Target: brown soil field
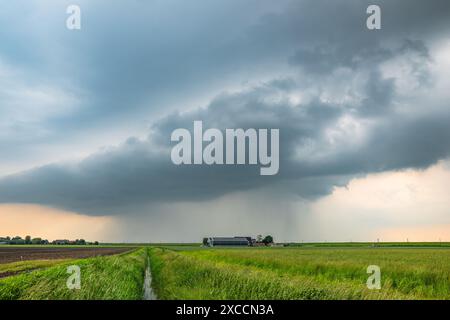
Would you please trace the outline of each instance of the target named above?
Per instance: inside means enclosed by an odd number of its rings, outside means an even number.
[[[126,247],[112,247],[108,248],[104,247],[82,247],[78,248],[70,247],[66,247],[58,248],[54,247],[48,248],[17,247],[0,247],[0,263],[6,263],[29,260],[41,260],[64,259],[77,259],[116,254],[132,250],[134,248]]]

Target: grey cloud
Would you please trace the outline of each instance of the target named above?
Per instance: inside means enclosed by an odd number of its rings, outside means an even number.
[[[62,60],[70,58],[74,65],[64,65],[70,81],[87,90],[87,102],[78,113],[46,122],[57,135],[91,126],[105,127],[109,119],[118,124],[142,116],[141,109],[157,109],[164,99],[176,96],[176,112],[161,110],[153,113],[149,139],[131,138],[120,146],[96,153],[81,162],[70,164],[51,164],[0,179],[0,202],[36,203],[65,208],[89,214],[125,214],[129,211],[141,212],[158,203],[209,200],[231,193],[275,185],[288,192],[308,199],[328,194],[335,185],[343,185],[353,177],[369,173],[407,168],[424,168],[449,155],[450,145],[449,112],[448,107],[425,117],[412,112],[406,116],[395,108],[403,99],[398,95],[396,77],[385,78],[380,69],[384,62],[406,55],[414,57],[406,61],[413,71],[408,76],[422,85],[432,83],[427,62],[432,60],[426,44],[440,37],[441,28],[449,23],[444,11],[450,2],[435,1],[431,5],[421,1],[410,1],[403,6],[382,1],[384,25],[380,33],[369,33],[364,27],[366,1],[332,1],[317,5],[317,1],[286,1],[276,11],[268,1],[250,23],[246,20],[255,2],[234,2],[219,7],[229,15],[237,6],[242,9],[235,21],[210,5],[184,6],[174,13],[167,30],[158,29],[164,25],[150,9],[139,11],[143,2],[131,2],[129,11],[121,12],[114,4],[96,21],[87,22],[86,39],[78,35],[71,37],[72,44],[58,56]],[[272,177],[260,177],[256,166],[175,166],[170,161],[170,133],[177,128],[191,128],[193,120],[202,120],[205,127],[228,128],[280,128],[280,173]],[[271,73],[276,74],[277,66],[290,66],[297,75],[284,77],[277,75],[273,79],[233,93],[224,92],[216,97],[204,108],[184,113],[183,97],[206,91],[209,83],[234,73],[251,74],[263,66]],[[367,128],[367,137],[359,141],[339,127],[339,121],[347,116],[361,122],[369,120],[374,124]],[[322,98],[327,83],[332,86],[348,83],[350,102]],[[19,55],[19,59],[37,73],[47,69],[52,76],[55,71],[47,60],[31,61],[39,56],[33,58]],[[289,94],[313,91],[307,101],[291,102]],[[193,14],[197,9],[205,10],[205,15],[197,25],[183,11]],[[349,79],[340,79],[334,72],[340,68],[348,69]],[[1,47],[3,55],[12,60],[14,49]],[[161,7],[163,17],[170,17],[171,9]],[[328,135],[330,130],[339,133],[334,143]],[[100,5],[85,4],[88,10],[100,10]],[[159,32],[148,35],[147,22]],[[351,87],[352,76],[360,82]],[[146,16],[151,14],[155,21],[148,22]],[[412,38],[407,37],[404,28],[408,28]],[[120,13],[121,23],[113,24]],[[179,24],[175,21],[178,16],[183,18]],[[247,76],[234,76],[242,81]],[[420,17],[420,11],[429,17]]]
[[[307,198],[312,198],[328,194],[335,185],[343,185],[353,177],[367,173],[415,167],[421,169],[449,155],[450,130],[447,124],[450,117],[446,109],[440,114],[432,114],[427,117],[403,116],[389,109],[396,98],[391,79],[385,80],[375,71],[367,79],[364,92],[367,97],[356,106],[322,101],[316,97],[308,103],[290,104],[286,98],[271,99],[290,92],[297,84],[296,80],[290,79],[271,81],[238,93],[225,93],[217,97],[205,108],[185,113],[174,113],[161,119],[153,124],[149,138],[144,140],[131,138],[122,145],[94,155],[79,163],[71,165],[49,165],[0,180],[0,202],[30,202],[62,207],[91,214],[122,214],[131,208],[138,211],[153,204],[177,201],[203,201],[219,197],[228,193],[280,184],[288,192]],[[280,173],[272,177],[259,176],[257,166],[176,166],[171,163],[169,138],[172,131],[178,128],[192,128],[193,120],[202,120],[205,128],[280,128]],[[353,115],[362,119],[371,118],[377,120],[363,144],[354,144],[345,137],[337,142],[341,145],[337,149],[326,141],[325,130],[335,127],[337,122],[345,115]],[[296,150],[312,144],[311,157],[297,158]],[[368,106],[377,109],[378,105],[386,110],[384,118],[379,110],[375,113],[368,111]],[[313,156],[325,152],[326,156]]]
[[[385,42],[391,43],[412,36],[432,42],[448,29],[450,6],[447,0],[420,1],[375,1],[383,7],[383,29],[379,32],[368,32],[365,28],[365,8],[374,1],[347,0],[329,1],[261,1],[253,0],[237,1],[128,1],[126,6],[119,2],[78,0],[83,12],[83,25],[81,32],[70,32],[64,28],[65,9],[72,1],[31,1],[20,0],[4,4],[0,17],[0,60],[25,72],[28,83],[39,83],[58,88],[81,98],[74,111],[24,124],[22,119],[12,119],[14,132],[23,137],[17,140],[12,133],[10,140],[1,143],[11,156],[39,157],[35,145],[57,148],[62,145],[76,142],[82,146],[83,134],[88,130],[93,133],[130,128],[129,122],[146,121],[159,117],[170,108],[182,109],[184,101],[220,91],[225,86],[258,78],[262,72],[275,73],[288,62],[305,67],[307,77],[313,79],[313,73],[325,73],[336,66],[359,67],[359,58],[367,62],[385,59],[388,53],[380,43]],[[45,131],[45,136],[37,137],[32,133],[36,130]]]

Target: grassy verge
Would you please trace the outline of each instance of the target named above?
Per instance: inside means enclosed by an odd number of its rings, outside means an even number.
[[[49,268],[6,278],[0,280],[0,300],[13,299],[80,299],[84,300],[99,299],[142,299],[142,294],[145,271],[147,252],[146,247],[135,251],[117,255],[76,260],[71,260]],[[65,284],[70,275],[66,272],[69,265],[78,265],[81,270],[81,289],[69,290]]]
[[[174,251],[154,248],[150,252],[154,287],[160,299],[450,299],[450,277],[449,273],[450,259],[448,252],[443,250],[363,249],[328,249],[262,249],[240,250],[239,249]],[[366,271],[367,265],[380,265],[382,272],[382,290],[368,290],[365,284],[368,277]]]
[[[38,269],[46,268],[57,265],[61,264],[68,261],[67,259],[57,259],[53,260],[38,260],[22,261],[3,264],[0,264],[0,279],[4,275],[8,274],[12,274],[25,272]]]
[[[110,244],[88,245],[53,245],[55,244],[40,245],[34,244],[36,245],[30,244],[2,244],[1,243],[0,248],[33,248],[50,249],[48,248],[57,249],[69,248],[84,249],[109,248],[122,247],[134,247],[141,246],[143,245],[125,244]]]
[[[360,247],[361,248],[379,247],[392,248],[450,248],[450,242],[328,242],[326,243],[289,243],[288,246],[293,247],[314,247],[319,248],[323,247],[326,248],[330,247],[341,248],[347,248],[351,247],[356,248]]]

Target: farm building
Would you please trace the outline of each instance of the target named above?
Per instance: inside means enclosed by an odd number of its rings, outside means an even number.
[[[252,241],[251,237],[209,237],[211,238],[207,238],[207,245],[211,247],[218,246],[250,246],[252,245]]]
[[[70,241],[68,240],[56,240],[52,241],[52,244],[61,245],[66,245],[70,244]]]

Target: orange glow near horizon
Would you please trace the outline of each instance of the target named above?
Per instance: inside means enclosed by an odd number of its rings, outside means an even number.
[[[111,236],[115,233],[117,225],[114,218],[105,216],[97,217],[83,215],[72,212],[37,205],[19,204],[4,204],[0,206],[0,236],[20,236],[23,238],[27,235],[34,237],[39,237],[51,240],[58,239],[68,239],[72,240],[82,238],[88,241],[111,241]]]
[[[380,241],[404,242],[408,240],[410,242],[450,242],[450,224],[446,225],[437,225],[418,227],[391,228],[387,228],[380,231]]]
[[[425,170],[407,170],[374,174],[352,180],[346,187],[338,187],[328,196],[317,201],[313,206],[313,212],[322,230],[323,236],[331,239],[330,235],[335,235],[341,239],[346,236],[368,241],[380,240],[385,242],[406,241],[431,242],[450,241],[450,199],[448,191],[448,183],[450,179],[450,172],[448,162],[441,162]]]

